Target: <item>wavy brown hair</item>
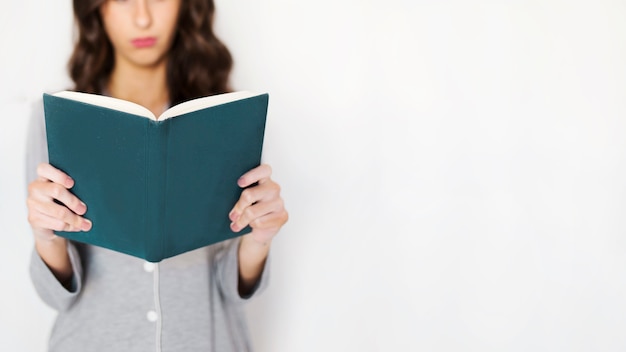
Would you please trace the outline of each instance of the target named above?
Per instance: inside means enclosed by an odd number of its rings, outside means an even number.
[[[167,84],[172,105],[198,97],[222,93],[229,91],[229,77],[233,62],[232,57],[226,46],[217,38],[212,29],[215,9],[214,0],[181,0],[181,5],[176,32],[172,45],[168,54],[167,73]],[[78,28],[78,37],[68,65],[69,73],[75,84],[75,91],[91,93],[103,93],[114,65],[114,51],[103,25],[99,8],[106,0],[74,0],[73,4],[75,20]]]

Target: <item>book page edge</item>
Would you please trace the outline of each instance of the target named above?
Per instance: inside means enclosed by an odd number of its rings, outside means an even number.
[[[267,93],[259,93],[248,91],[238,91],[234,92],[226,93],[193,99],[176,105],[171,107],[161,114],[158,118],[159,121],[207,108],[225,104],[262,95]]]
[[[67,90],[54,93],[50,95],[84,103],[102,107],[123,112],[148,118],[156,121],[156,116],[148,109],[138,104],[128,101],[107,96],[94,94],[70,91]]]

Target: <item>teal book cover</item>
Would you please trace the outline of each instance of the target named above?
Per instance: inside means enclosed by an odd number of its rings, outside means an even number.
[[[44,107],[50,164],[70,175],[75,181],[72,192],[88,206],[86,217],[93,222],[92,230],[85,232],[56,232],[60,236],[76,241],[103,247],[154,262],[250,232],[250,227],[235,234],[230,228],[229,212],[240,197],[242,190],[237,184],[238,177],[260,164],[268,105],[268,95],[245,92],[230,93],[197,99],[174,106],[157,118],[139,105],[108,97],[84,93],[62,92],[54,95],[44,94]]]

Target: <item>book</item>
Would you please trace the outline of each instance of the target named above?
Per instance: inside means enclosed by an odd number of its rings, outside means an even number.
[[[238,177],[260,164],[269,96],[265,93],[237,92],[199,98],[173,106],[158,117],[140,105],[106,96],[66,91],[43,95],[47,139],[50,164],[66,173],[76,181],[71,191],[88,206],[85,218],[92,220],[92,229],[87,232],[55,232],[60,236],[71,240],[99,246],[154,262],[251,232],[249,227],[238,233],[231,232],[228,214],[240,197],[242,190],[237,184]]]

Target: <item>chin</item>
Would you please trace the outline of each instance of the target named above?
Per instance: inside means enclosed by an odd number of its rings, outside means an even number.
[[[166,61],[164,56],[158,57],[159,56],[154,56],[152,57],[145,57],[137,58],[133,61],[136,66],[142,67],[146,68],[157,67]]]

